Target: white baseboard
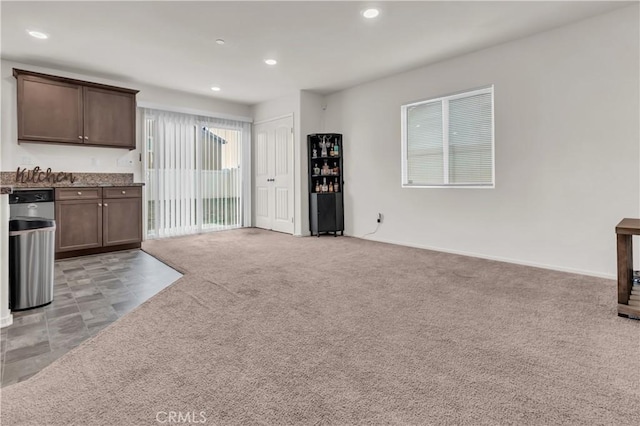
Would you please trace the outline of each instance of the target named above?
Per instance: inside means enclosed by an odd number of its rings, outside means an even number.
[[[371,238],[355,237],[367,240],[391,244],[410,247],[430,250],[460,255],[473,257],[509,263],[546,269],[570,273],[590,276],[607,279],[617,280],[617,276],[614,274],[609,274],[586,270],[571,268],[528,261],[517,259],[486,255],[472,252],[468,252],[418,244],[409,243],[383,239],[375,239]]]
[[[13,317],[11,313],[8,314],[8,315],[0,319],[0,328],[8,327],[8,326],[12,325],[13,321]]]

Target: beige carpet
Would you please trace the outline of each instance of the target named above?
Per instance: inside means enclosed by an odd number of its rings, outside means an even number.
[[[247,229],[145,243],[144,249],[186,273],[184,278],[27,381],[1,389],[2,424],[157,425],[156,413],[173,411],[203,415],[211,425],[256,424],[513,424],[638,425],[640,420],[640,322],[616,316],[616,286],[612,281],[348,238],[298,238],[270,232]]]

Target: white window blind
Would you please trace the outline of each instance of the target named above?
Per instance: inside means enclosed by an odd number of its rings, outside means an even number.
[[[244,149],[250,141],[250,123],[148,109],[144,109],[144,136],[146,143],[145,153],[147,238],[152,238],[181,235],[205,231],[235,228],[243,225],[246,206],[244,188],[245,173],[240,173],[248,164]]]
[[[493,86],[467,92],[409,104],[402,106],[403,187],[494,187],[494,145]]]

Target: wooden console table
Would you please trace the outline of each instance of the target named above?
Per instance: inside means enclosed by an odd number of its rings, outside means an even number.
[[[618,294],[618,315],[627,317],[629,316],[640,317],[640,303],[633,303],[629,305],[632,288],[633,262],[632,235],[640,235],[640,219],[635,219],[625,218],[616,226],[617,246]]]

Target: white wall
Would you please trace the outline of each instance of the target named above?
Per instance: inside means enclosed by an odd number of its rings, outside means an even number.
[[[287,95],[271,100],[253,105],[251,108],[252,115],[254,123],[258,123],[262,121],[269,120],[290,114],[296,116],[300,116],[300,93],[298,92]]]
[[[17,145],[17,127],[16,80],[12,74],[12,68],[16,68],[140,90],[137,96],[137,103],[159,105],[181,109],[188,109],[230,116],[251,117],[251,110],[249,106],[152,86],[134,83],[126,83],[52,69],[2,60],[0,73],[1,77],[1,116],[2,126],[0,154],[0,167],[2,171],[12,171],[19,167],[32,166],[50,167],[55,171],[122,173],[134,173],[135,181],[142,181],[142,163],[138,160],[141,147],[139,143],[136,150],[92,147],[25,143]],[[118,160],[133,160],[129,166],[123,161],[118,165]]]
[[[637,5],[622,9],[565,27],[359,86],[328,96],[325,129],[344,133],[346,233],[360,237],[376,229],[376,214],[381,211],[385,218],[379,230],[367,238],[610,277],[616,274],[615,226],[622,217],[640,217],[639,25]],[[495,84],[496,189],[401,189],[400,105],[404,103],[482,86]]]

